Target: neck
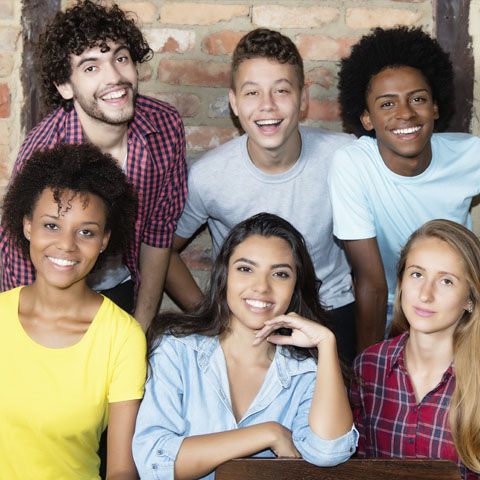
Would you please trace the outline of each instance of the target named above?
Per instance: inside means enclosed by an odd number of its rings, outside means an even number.
[[[103,153],[107,153],[116,159],[122,168],[127,150],[128,132],[128,123],[124,123],[116,125],[112,125],[93,118],[88,115],[80,109],[76,109],[85,136],[88,142],[98,147]]]
[[[451,333],[443,335],[428,335],[417,332],[411,331],[405,348],[409,366],[418,369],[431,370],[444,372],[449,366],[453,360],[453,339]]]
[[[268,174],[280,174],[290,169],[297,161],[300,156],[302,145],[300,133],[297,129],[292,135],[287,144],[274,149],[270,149],[259,147],[248,139],[247,142],[247,149],[252,163],[260,170]]]
[[[429,142],[419,154],[411,157],[402,157],[392,154],[391,150],[385,148],[381,143],[377,143],[382,158],[386,166],[395,173],[402,176],[411,177],[419,175],[425,171],[431,163],[432,155],[431,143]]]

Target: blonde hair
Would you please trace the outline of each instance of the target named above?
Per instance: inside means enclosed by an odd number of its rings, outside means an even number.
[[[413,244],[423,238],[437,238],[447,243],[461,258],[466,280],[469,286],[473,310],[471,314],[465,310],[453,334],[453,341],[456,387],[450,403],[449,422],[457,453],[461,460],[469,469],[480,473],[480,404],[478,397],[480,390],[480,241],[470,230],[454,222],[447,220],[434,220],[426,223],[411,235],[407,243],[402,250],[397,268],[397,284],[395,296],[394,313],[390,329],[390,335],[395,336],[409,329],[409,325],[401,307],[401,284],[408,254]]]

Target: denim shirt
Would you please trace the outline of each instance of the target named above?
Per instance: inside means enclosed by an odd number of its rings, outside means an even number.
[[[141,479],[174,479],[174,463],[184,437],[227,431],[270,421],[276,421],[292,431],[293,442],[306,461],[321,466],[332,466],[347,460],[354,452],[359,437],[355,428],[341,437],[333,440],[324,440],[311,430],[308,423],[309,412],[314,390],[317,366],[312,358],[301,361],[293,359],[283,347],[277,346],[275,355],[260,390],[241,420],[237,423],[232,409],[225,358],[217,337],[193,335],[181,338],[165,335],[150,359],[152,370],[145,386],[145,395],[139,410],[133,442],[133,455]],[[255,456],[274,457],[273,451],[265,450]],[[211,473],[203,479],[213,479],[215,473]]]

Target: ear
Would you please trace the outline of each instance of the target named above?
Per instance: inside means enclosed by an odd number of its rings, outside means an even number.
[[[369,113],[367,109],[361,114],[360,119],[360,120],[365,130],[370,131],[374,129],[374,127],[371,121],[371,118]]]
[[[308,108],[309,100],[309,86],[305,84],[301,91],[300,102],[300,111],[304,111]]]
[[[231,89],[229,91],[229,97],[230,105],[234,113],[238,118],[238,111],[236,101],[236,96],[235,92]]]
[[[434,102],[433,107],[434,117],[432,117],[436,120],[439,119],[438,103]]]
[[[463,309],[469,313],[472,313],[474,309],[474,304],[472,300],[471,299],[467,301],[463,308],[465,308]]]
[[[30,219],[26,216],[24,216],[23,221],[23,230],[25,238],[30,241],[31,235],[32,224],[31,219]]]
[[[73,99],[74,93],[73,95],[73,91],[70,81],[69,83],[68,81],[61,84],[55,84],[56,87],[61,96],[66,100],[70,100]]]
[[[111,235],[111,231],[105,231],[104,234],[102,241],[101,250],[101,252],[105,251],[105,250],[107,246]]]

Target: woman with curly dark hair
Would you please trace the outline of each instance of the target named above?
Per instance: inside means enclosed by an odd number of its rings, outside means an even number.
[[[338,361],[335,336],[326,326],[326,316],[318,298],[318,282],[303,237],[290,223],[273,214],[260,213],[236,225],[223,242],[212,269],[210,285],[203,299],[192,314],[162,314],[154,320],[147,335],[149,342],[149,358],[152,370],[146,385],[146,393],[139,412],[133,446],[135,462],[142,478],[213,478],[213,469],[228,460],[249,455],[299,457],[318,465],[335,465],[348,459],[355,450],[357,433],[352,427],[352,417]]]
[[[50,150],[35,152],[12,182],[4,201],[2,221],[24,255],[29,256],[35,268],[36,278],[33,283],[0,294],[0,310],[2,317],[2,334],[0,338],[0,377],[4,386],[0,398],[0,472],[8,479],[34,477],[45,479],[72,478],[99,478],[99,458],[97,454],[101,433],[108,426],[107,479],[121,473],[123,478],[137,478],[131,452],[133,429],[145,378],[145,339],[139,324],[111,301],[90,289],[87,284],[87,276],[97,263],[110,255],[124,252],[130,239],[135,215],[135,193],[114,159],[91,145],[62,145]]]
[[[436,218],[451,219],[471,228],[469,209],[473,197],[480,193],[480,141],[477,137],[460,133],[436,133],[446,128],[453,111],[453,69],[448,55],[435,39],[418,27],[398,27],[390,29],[376,28],[354,45],[350,55],[342,60],[339,75],[340,100],[345,124],[363,137],[335,152],[329,176],[329,184],[333,211],[335,236],[344,241],[355,279],[357,352],[383,339],[392,311],[396,280],[395,271],[401,248],[411,233],[427,221]]]

